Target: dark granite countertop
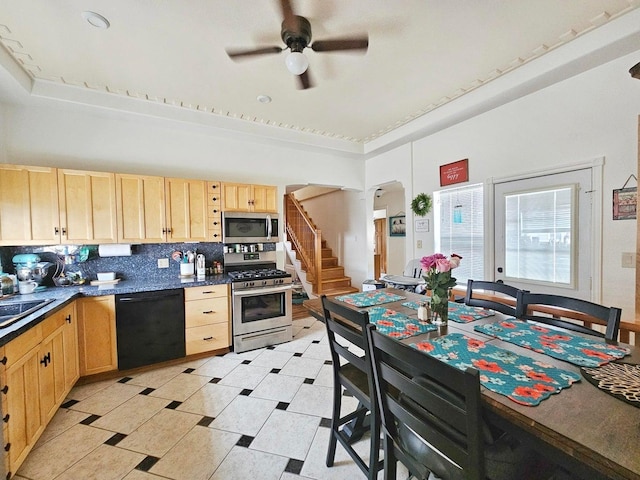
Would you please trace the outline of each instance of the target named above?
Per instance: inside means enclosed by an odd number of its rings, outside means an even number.
[[[98,296],[135,293],[212,285],[231,284],[231,277],[225,274],[204,277],[203,281],[194,277],[185,279],[177,277],[170,279],[163,278],[159,279],[150,278],[142,281],[138,280],[122,280],[116,284],[93,286],[88,285],[61,287],[48,287],[34,293],[25,295],[17,294],[0,298],[0,305],[4,303],[11,303],[47,299],[54,299],[54,301],[44,307],[12,324],[0,329],[0,346],[2,346],[39,323],[65,306],[71,301],[83,296]]]

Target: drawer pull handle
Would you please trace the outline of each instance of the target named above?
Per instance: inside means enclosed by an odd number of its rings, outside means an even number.
[[[211,336],[208,336],[210,337],[204,337],[203,340],[206,341],[211,340],[215,337]]]
[[[10,442],[5,445],[4,449],[6,452],[10,452],[9,451],[11,447],[11,443]]]
[[[7,393],[9,389],[8,385],[5,385],[0,391],[5,394],[7,394]]]
[[[202,294],[210,294],[214,293],[214,291],[203,291]]]
[[[71,324],[71,316],[70,314],[64,319],[68,322],[67,323]]]
[[[201,313],[205,314],[212,314],[216,312],[213,311],[205,311]]]
[[[8,360],[6,356],[5,356],[0,360],[0,364],[1,362],[3,365],[7,365],[6,364]]]
[[[10,418],[10,414],[8,412],[3,418],[4,423],[8,423],[8,422]]]

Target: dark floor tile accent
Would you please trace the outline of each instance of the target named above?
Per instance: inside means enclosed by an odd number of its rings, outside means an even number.
[[[297,352],[292,355],[295,357],[302,357],[303,354],[299,352]]]
[[[306,329],[310,329],[311,327],[309,326],[305,326],[302,328]]]
[[[327,365],[331,365],[333,364],[332,360],[325,360],[324,364]]]
[[[276,407],[276,409],[282,410],[286,410],[288,408],[289,404],[290,403],[284,402],[279,402]]]
[[[78,403],[80,401],[71,399],[61,405],[62,408],[69,408],[74,405]]]
[[[84,425],[89,425],[98,419],[101,418],[99,415],[90,415],[90,416],[81,421],[80,423]]]
[[[116,446],[120,441],[127,437],[127,434],[117,433],[111,437],[103,443],[112,446]]]
[[[180,406],[182,402],[178,401],[172,401],[172,402],[168,404],[165,408],[170,409],[175,409],[179,406]]]
[[[213,417],[203,416],[203,418],[199,421],[197,425],[205,427],[207,427],[216,419]]]
[[[242,364],[247,365],[251,363],[251,360],[245,360],[241,362]]]
[[[312,384],[314,383],[314,379],[310,378],[305,378],[304,383],[307,384]]]
[[[303,467],[304,462],[300,460],[293,459],[289,459],[289,461],[284,471],[292,474],[299,475]]]
[[[246,435],[242,435],[238,442],[237,441],[236,446],[238,446],[248,448],[252,442],[255,437],[250,436]]]
[[[274,350],[275,348],[275,346],[267,346],[266,349],[269,350]]]
[[[277,374],[282,370],[278,368],[273,368],[270,372],[270,373]]]
[[[183,373],[191,373],[196,370],[193,368],[188,368],[184,370]]]
[[[151,456],[148,456],[136,466],[135,469],[147,472],[160,460],[160,458]]]
[[[320,340],[313,340],[312,343],[315,344],[319,344],[320,342]]]
[[[154,391],[156,390],[153,388],[147,387],[149,388],[146,388],[142,391],[139,393],[142,395],[148,395]]]
[[[209,382],[209,383],[216,384],[222,380],[221,378],[216,377],[212,378]]]
[[[327,428],[330,428],[331,426],[331,419],[327,418],[322,418],[320,422],[319,426]]]
[[[249,396],[252,392],[254,390],[250,389],[243,389],[240,393],[240,395]]]
[[[118,379],[118,383],[126,383],[132,379],[132,377],[124,377],[119,380]]]

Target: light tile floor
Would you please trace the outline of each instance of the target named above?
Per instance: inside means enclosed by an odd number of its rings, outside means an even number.
[[[158,480],[163,479],[186,480],[254,480],[354,479],[366,478],[338,443],[334,467],[325,466],[332,401],[332,369],[324,324],[309,317],[294,321],[294,340],[285,344],[243,353],[201,359],[113,380],[93,383],[74,388],[14,478],[18,480]],[[365,438],[356,445],[363,458],[367,458],[368,442]],[[344,397],[344,409],[355,407],[355,398]],[[406,478],[406,470],[399,466],[399,478]]]

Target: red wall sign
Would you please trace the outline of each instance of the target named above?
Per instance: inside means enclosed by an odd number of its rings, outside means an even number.
[[[440,166],[440,186],[445,186],[468,181],[468,159],[464,159],[455,162]]]

